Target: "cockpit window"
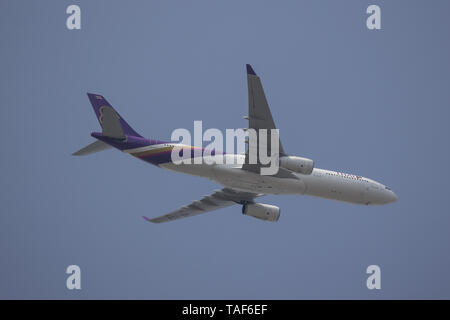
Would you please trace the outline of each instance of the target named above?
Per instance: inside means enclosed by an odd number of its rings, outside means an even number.
[[[389,187],[385,186],[385,189],[390,190],[391,190]]]

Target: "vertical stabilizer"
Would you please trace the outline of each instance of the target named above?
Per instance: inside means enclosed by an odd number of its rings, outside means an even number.
[[[125,135],[140,137],[142,137],[133,129],[129,125],[117,112],[108,102],[102,95],[89,93],[87,94],[95,112],[98,120],[102,128],[103,135],[114,138],[120,139],[125,137]]]

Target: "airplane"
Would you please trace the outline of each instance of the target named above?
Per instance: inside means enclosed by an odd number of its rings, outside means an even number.
[[[176,164],[172,162],[171,154],[174,147],[181,147],[176,143],[144,138],[134,130],[100,94],[87,93],[88,97],[92,105],[103,132],[92,132],[91,136],[98,140],[72,154],[77,156],[86,155],[108,149],[114,148],[154,165],[174,171],[210,179],[223,186],[222,190],[216,190],[211,194],[167,214],[153,218],[143,217],[147,222],[160,223],[193,216],[237,204],[242,206],[242,214],[266,221],[278,221],[280,214],[280,208],[273,205],[256,202],[255,199],[267,194],[293,194],[313,196],[356,204],[371,205],[389,204],[398,200],[396,194],[388,187],[371,179],[356,175],[316,168],[313,160],[287,154],[279,140],[279,169],[275,175],[260,175],[261,163],[249,164],[249,150],[242,154],[224,154],[225,157],[231,157],[233,161],[211,164]],[[249,127],[257,131],[276,129],[265,95],[260,78],[251,66],[247,63],[248,105],[248,115]],[[196,147],[188,146],[192,152]]]

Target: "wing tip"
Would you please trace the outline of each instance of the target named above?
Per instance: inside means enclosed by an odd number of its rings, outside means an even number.
[[[251,65],[250,64],[246,64],[247,74],[254,75],[256,76],[256,74]]]
[[[101,94],[89,92],[87,92],[85,93],[89,96],[87,97],[95,97],[96,96],[103,97]]]
[[[143,219],[149,222],[152,222],[153,223],[152,219],[149,218],[145,216],[142,216]]]

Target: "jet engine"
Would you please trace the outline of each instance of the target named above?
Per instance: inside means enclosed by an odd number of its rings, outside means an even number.
[[[242,212],[243,214],[247,215],[266,221],[270,221],[274,222],[278,220],[280,215],[280,208],[275,206],[266,204],[258,203],[249,203],[243,205]]]
[[[293,156],[285,156],[280,158],[280,167],[294,172],[308,175],[311,174],[314,168],[314,161],[310,159],[306,158],[299,157]]]

